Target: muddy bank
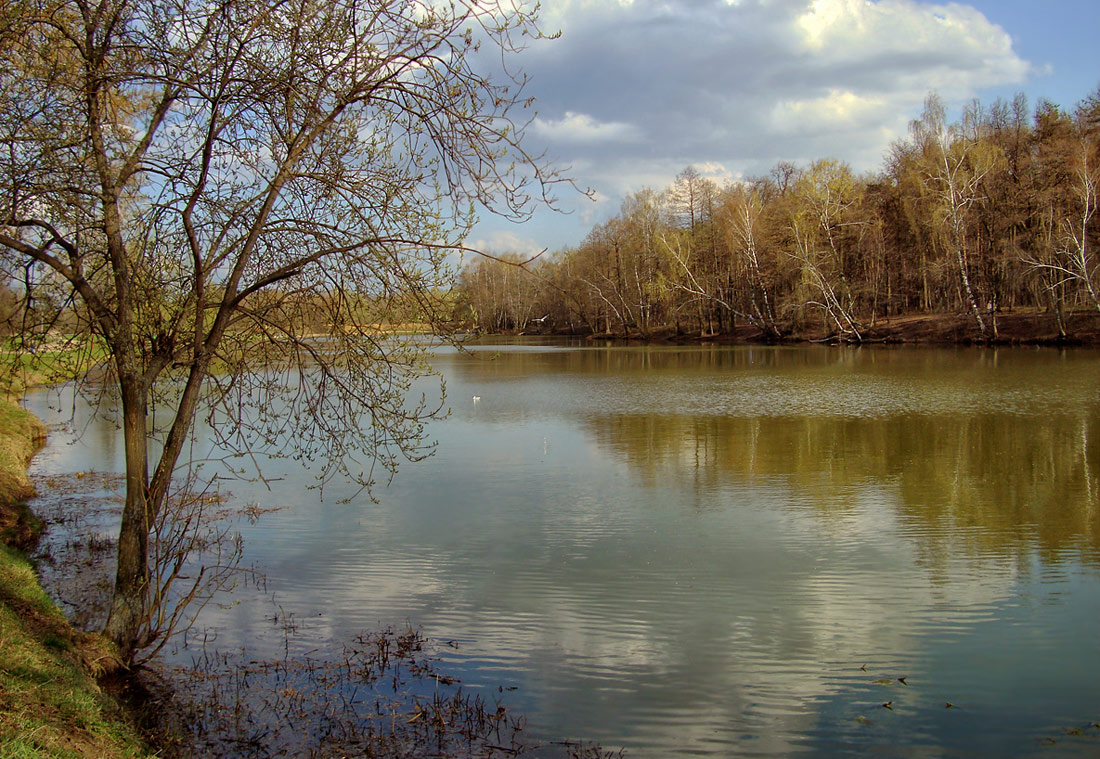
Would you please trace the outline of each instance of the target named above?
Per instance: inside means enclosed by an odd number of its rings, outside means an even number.
[[[781,326],[781,338],[775,339],[756,327],[740,321],[732,331],[713,334],[705,334],[657,330],[646,333],[600,333],[583,335],[589,339],[609,339],[672,344],[711,343],[732,345],[822,343],[902,344],[943,346],[952,345],[1063,345],[1100,346],[1100,312],[1078,312],[1064,315],[1061,326],[1055,314],[1021,311],[996,314],[996,332],[994,336],[992,320],[986,316],[986,332],[984,336],[973,314],[924,314],[880,318],[861,328],[858,341],[854,335],[840,335],[818,324],[811,327]],[[553,332],[561,335],[577,333]]]
[[[37,418],[17,406],[9,400],[0,398],[0,541],[15,548],[26,549],[33,545],[40,532],[42,525],[26,507],[25,502],[34,496],[35,492],[27,473],[27,467],[36,452],[44,446],[46,441],[46,428]]]

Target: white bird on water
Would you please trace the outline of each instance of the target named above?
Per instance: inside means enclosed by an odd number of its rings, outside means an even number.
[[[475,404],[481,400],[481,397],[477,395],[472,396],[472,400]]]

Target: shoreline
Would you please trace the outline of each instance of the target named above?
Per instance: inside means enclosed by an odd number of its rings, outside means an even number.
[[[662,329],[626,333],[594,333],[564,330],[527,331],[492,333],[519,336],[554,336],[593,340],[618,340],[641,343],[662,344],[777,345],[823,344],[856,346],[863,345],[885,345],[991,347],[1009,346],[1100,347],[1100,312],[1074,312],[1063,315],[1065,335],[1060,334],[1055,314],[1030,311],[997,313],[997,336],[982,335],[972,314],[924,314],[884,317],[863,329],[860,340],[838,335],[820,327],[796,329],[787,325],[780,339],[770,339],[761,329],[741,322],[733,330],[711,334],[703,334]]]
[[[7,398],[0,400],[0,642],[0,755],[57,757],[90,755],[106,759],[154,757],[148,738],[142,734],[133,711],[110,692],[102,663],[110,654],[98,636],[77,631],[43,589],[28,554],[42,532],[43,525],[25,504],[36,495],[27,473],[28,464],[46,442],[46,427],[35,417]]]
[[[93,756],[99,759],[150,759],[191,756],[199,747],[205,756],[238,757],[241,744],[296,755],[344,738],[348,755],[418,755],[443,741],[450,756],[478,756],[499,743],[515,754],[540,746],[526,741],[523,716],[464,691],[459,680],[437,670],[437,645],[412,628],[365,631],[345,644],[343,656],[331,659],[290,656],[269,660],[243,659],[231,653],[194,664],[192,670],[152,666],[131,670],[101,666],[115,660],[100,634],[82,632],[45,590],[53,584],[45,570],[41,575],[30,558],[46,523],[54,524],[49,505],[40,508],[41,519],[20,502],[35,496],[26,467],[45,441],[45,426],[29,412],[0,397],[0,407],[20,421],[14,430],[5,426],[0,412],[0,449],[10,440],[24,445],[25,454],[15,457],[11,480],[22,484],[8,493],[0,489],[0,519],[15,524],[15,515],[24,514],[19,550],[0,540],[0,755],[36,759]],[[554,757],[594,756],[601,750],[594,744],[564,742],[561,753],[546,744]],[[292,709],[255,734],[250,727],[268,718],[265,704],[278,700]],[[342,683],[368,684],[358,699],[345,700]],[[240,689],[241,672],[249,679],[250,701]],[[441,733],[433,714],[452,716]],[[288,620],[283,630],[289,642],[297,628]],[[287,677],[299,685],[287,691]],[[0,483],[7,472],[0,461]],[[39,483],[53,492],[55,485]]]

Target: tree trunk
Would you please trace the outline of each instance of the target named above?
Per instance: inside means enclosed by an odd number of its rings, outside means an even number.
[[[970,310],[974,315],[977,321],[983,341],[988,337],[986,324],[981,312],[982,306],[976,301],[976,297],[973,289],[971,285],[968,262],[964,251],[961,246],[956,246],[956,257]]]
[[[119,376],[122,393],[123,421],[126,467],[126,497],[118,540],[116,579],[109,616],[103,633],[119,648],[123,661],[128,661],[135,649],[142,624],[147,613],[149,576],[148,569],[148,545],[151,517],[148,505],[148,466],[146,408],[146,394],[139,378]]]

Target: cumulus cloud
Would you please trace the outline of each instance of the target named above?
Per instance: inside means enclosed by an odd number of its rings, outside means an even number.
[[[894,85],[901,84],[904,94],[933,87],[956,96],[965,96],[980,88],[1022,81],[1030,72],[1030,65],[1014,53],[1010,36],[972,7],[958,4],[926,5],[909,0],[815,0],[795,20],[796,40],[810,58],[817,61],[839,80],[848,77],[850,68],[868,69],[873,76],[857,79],[863,88],[896,92]]]
[[[684,166],[714,163],[732,178],[765,173],[780,159],[802,164],[823,157],[837,157],[862,170],[877,168],[891,140],[904,135],[908,121],[918,114],[927,93],[936,89],[949,104],[963,102],[986,88],[1020,83],[1035,72],[1014,50],[1010,36],[973,7],[960,3],[933,4],[912,0],[558,0],[544,14],[546,29],[563,31],[560,39],[531,46],[522,60],[540,111],[529,133],[552,156],[573,167],[573,177],[611,199],[604,207],[617,208],[622,197],[645,186],[664,187]],[[571,242],[578,242],[586,230],[576,229]],[[577,225],[583,211],[564,220]]]
[[[832,90],[823,96],[777,101],[771,110],[770,121],[777,134],[801,136],[812,136],[826,132],[843,141],[846,134],[863,132],[869,124],[882,125],[897,117],[899,113],[894,109],[900,105],[891,98],[880,95],[864,96],[850,91]]]
[[[567,111],[562,118],[555,120],[536,117],[533,123],[535,133],[550,141],[561,143],[594,143],[612,141],[631,141],[637,139],[638,133],[632,125],[621,122],[600,122],[588,115],[571,111]]]
[[[472,240],[468,240],[467,244],[474,249],[492,255],[514,254],[522,256],[529,256],[537,254],[546,247],[533,239],[525,235],[518,234],[515,226],[508,228],[490,230],[485,235]],[[468,254],[467,260],[476,254]]]

